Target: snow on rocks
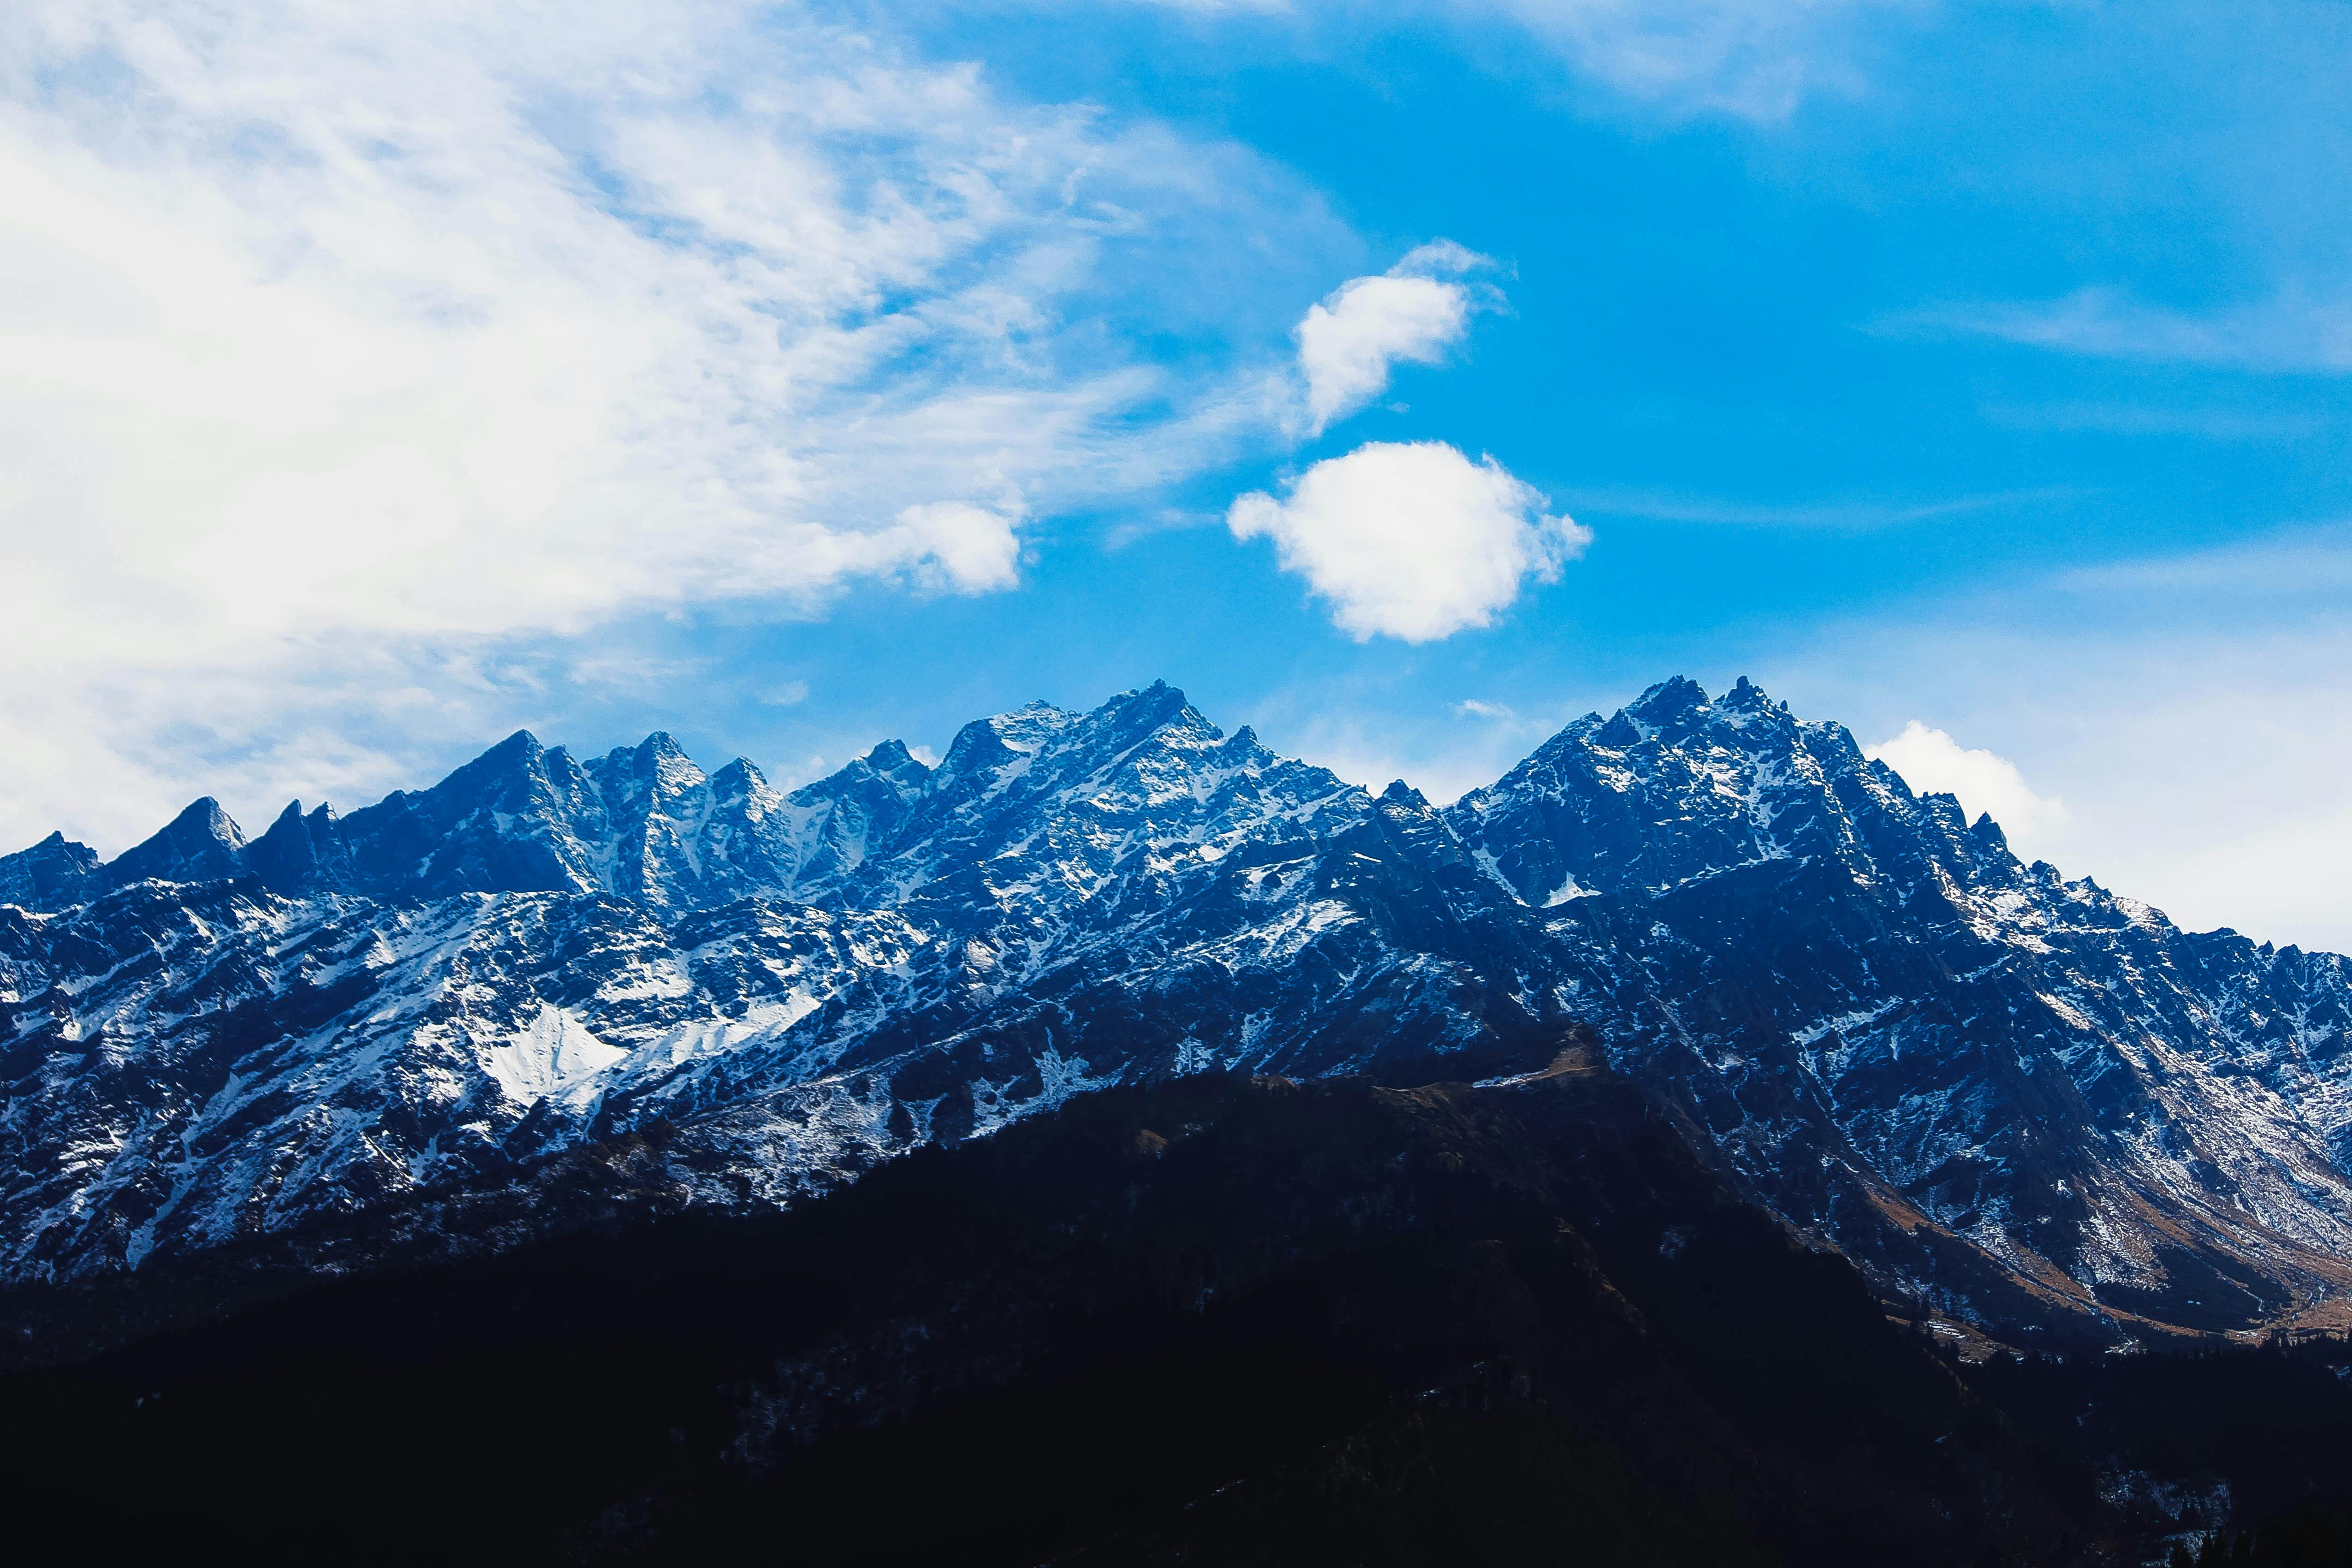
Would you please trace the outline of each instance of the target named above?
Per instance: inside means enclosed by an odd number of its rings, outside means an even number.
[[[2156,910],[2013,858],[1995,826],[1869,762],[1840,726],[1800,720],[1745,680],[1719,699],[1679,679],[1569,725],[1501,780],[1440,811],[1401,784],[1378,796],[1214,725],[1163,684],[1076,713],[1040,703],[966,726],[934,768],[895,741],[789,795],[740,760],[707,776],[666,734],[583,762],[520,733],[432,787],[351,812],[291,807],[253,842],[207,800],[112,864],[56,837],[0,863],[0,1277],[67,1278],[355,1211],[406,1191],[509,1182],[569,1149],[660,1123],[680,1189],[700,1203],[793,1203],[923,1140],[975,1137],[1087,1089],[1151,1074],[1230,1068],[1301,1074],[1371,1069],[1511,1078],[1580,1032],[1708,1133],[1752,1194],[1903,1290],[1951,1296],[1955,1269],[1992,1268],[2061,1296],[2144,1306],[2220,1268],[2272,1317],[2351,1285],[2352,1188],[2352,963],[2175,928]]]

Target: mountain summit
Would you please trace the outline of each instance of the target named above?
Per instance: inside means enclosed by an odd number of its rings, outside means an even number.
[[[1214,724],[1163,683],[1077,713],[1041,703],[966,725],[934,768],[895,741],[789,795],[740,760],[707,776],[665,733],[584,762],[519,732],[435,785],[341,815],[293,804],[253,842],[208,799],[111,863],[55,836],[0,865],[0,1036],[5,1053],[0,1274],[63,1280],[358,1224],[472,1194],[544,1190],[593,1150],[640,1149],[632,1191],[652,1205],[786,1205],[919,1143],[967,1141],[1088,1089],[1211,1070],[1507,1082],[1574,1048],[1634,1081],[1735,1183],[1814,1244],[1844,1251],[1886,1292],[2020,1336],[2328,1321],[2352,1279],[2352,968],[2344,958],[2178,931],[2159,912],[2013,857],[1997,826],[1867,760],[1843,727],[1800,719],[1745,679],[1719,698],[1682,679],[1570,724],[1498,782],[1440,810],[1402,785],[1377,796]]]

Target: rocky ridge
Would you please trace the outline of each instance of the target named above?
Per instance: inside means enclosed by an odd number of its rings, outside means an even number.
[[[836,1184],[918,1142],[967,1140],[1090,1088],[1202,1070],[1507,1079],[1580,1041],[1667,1106],[1742,1189],[1897,1293],[2017,1332],[2328,1321],[2352,1282],[2351,966],[2342,958],[2179,931],[2158,911],[2011,856],[1997,826],[1908,787],[1836,725],[1801,721],[1745,681],[1718,699],[1680,679],[1569,726],[1499,782],[1440,810],[1401,784],[1377,796],[1213,724],[1163,684],[1078,714],[1040,704],[966,726],[934,768],[896,742],[788,795],[740,760],[706,776],[666,734],[583,763],[519,733],[433,786],[341,816],[293,805],[252,842],[208,799],[111,863],[54,836],[0,867],[0,1275],[71,1280],[370,1212],[424,1193],[520,1183],[571,1150],[657,1128],[671,1202],[772,1205]]]

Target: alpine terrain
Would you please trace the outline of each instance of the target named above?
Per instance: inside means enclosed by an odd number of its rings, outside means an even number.
[[[1496,1103],[1542,1092],[1560,1060],[1608,1074],[1697,1149],[1721,1183],[1920,1316],[2026,1346],[2352,1321],[2352,960],[2178,929],[2158,910],[2011,854],[1998,825],[1909,788],[1836,724],[1801,720],[1745,680],[1717,698],[1679,679],[1570,725],[1498,782],[1440,808],[1400,783],[1377,795],[1212,723],[1165,684],[1125,693],[1084,714],[1041,704],[967,724],[935,767],[896,742],[788,795],[742,760],[706,774],[666,735],[586,760],[519,732],[432,786],[348,812],[294,805],[252,838],[207,798],[113,861],[57,836],[0,862],[0,1279],[21,1290],[78,1289],[164,1269],[346,1271],[374,1262],[490,1254],[593,1216],[791,1210],[922,1145],[961,1146],[1087,1092],[1211,1074],[1476,1084]]]

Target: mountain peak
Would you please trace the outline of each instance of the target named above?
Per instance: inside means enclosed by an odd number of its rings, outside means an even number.
[[[110,862],[106,868],[111,881],[121,884],[151,879],[181,882],[210,880],[236,876],[244,869],[243,854],[247,843],[241,830],[213,796],[204,796],[190,804],[161,831]]]
[[[990,752],[975,731],[985,731],[985,738],[998,748],[1016,753],[1038,752],[1054,737],[1085,717],[1039,699],[1013,710],[966,726],[950,747],[950,765],[953,763],[955,751],[971,734],[975,749],[967,751],[967,758],[985,757]]]
[[[0,903],[35,910],[47,910],[68,904],[80,895],[100,866],[98,856],[89,846],[67,839],[61,832],[54,832],[27,849],[0,857]]]
[[[1109,725],[1123,741],[1130,742],[1171,726],[1179,726],[1206,740],[1222,740],[1224,733],[1191,705],[1184,691],[1160,679],[1150,686],[1124,692],[1113,697],[1085,717],[1089,725]]]
[[[290,801],[266,833],[249,847],[244,858],[247,868],[272,891],[285,897],[297,897],[330,889],[349,889],[358,880],[347,849],[343,847],[331,807],[323,804],[306,816],[299,799]]]
[[[1717,706],[1742,712],[1760,712],[1774,708],[1774,702],[1761,688],[1752,683],[1748,676],[1741,675],[1731,689],[1715,702]]]
[[[646,787],[665,797],[703,784],[706,776],[669,732],[656,730],[634,748],[618,748],[588,765],[588,772],[609,792],[617,791],[621,799],[632,798]],[[563,750],[559,748],[545,753],[551,765]],[[619,804],[619,800],[608,800],[608,806]]]
[[[1624,709],[1625,712],[1653,726],[1662,724],[1685,716],[1709,704],[1708,693],[1696,682],[1686,677],[1677,676],[1649,687]]]
[[[926,775],[931,771],[929,766],[915,756],[902,740],[891,739],[879,742],[861,760],[877,773],[895,776],[911,771],[919,777]]]
[[[714,790],[725,795],[735,795],[764,786],[768,782],[763,773],[747,758],[738,756],[724,765],[709,777]]]

